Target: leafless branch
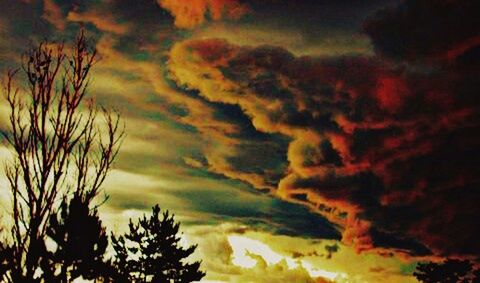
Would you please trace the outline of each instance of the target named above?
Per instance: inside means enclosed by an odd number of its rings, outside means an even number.
[[[39,260],[36,243],[44,238],[47,220],[56,208],[56,203],[66,195],[75,194],[90,202],[93,198],[97,196],[117,154],[124,132],[118,112],[112,113],[102,108],[101,111],[104,121],[98,121],[97,116],[98,112],[92,101],[85,104],[90,70],[97,61],[97,51],[89,45],[83,31],[77,37],[71,52],[67,52],[64,44],[53,44],[46,41],[24,54],[21,71],[25,76],[28,87],[24,90],[14,86],[18,71],[8,72],[4,90],[10,110],[10,131],[3,134],[15,153],[15,161],[6,168],[7,176],[13,198],[12,213],[13,220],[12,239],[15,252],[16,271],[11,274],[12,278],[34,279]]]

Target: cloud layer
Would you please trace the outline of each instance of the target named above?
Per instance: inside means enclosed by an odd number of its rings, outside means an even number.
[[[172,78],[181,86],[198,91],[207,101],[239,106],[258,132],[280,134],[291,139],[287,152],[288,168],[274,190],[275,194],[290,200],[307,204],[343,228],[343,241],[356,245],[359,250],[387,247],[415,255],[476,255],[480,249],[477,238],[480,233],[476,218],[480,212],[476,202],[479,198],[478,181],[480,162],[474,157],[479,155],[479,101],[475,94],[479,89],[475,77],[479,67],[465,62],[467,56],[476,56],[478,45],[472,30],[462,31],[462,39],[453,31],[430,25],[432,37],[429,43],[437,49],[438,54],[449,54],[446,61],[439,55],[432,59],[430,49],[420,50],[413,40],[407,40],[398,54],[388,51],[388,43],[396,45],[395,37],[390,43],[388,28],[407,25],[404,18],[432,7],[432,14],[440,21],[444,14],[435,11],[437,4],[426,1],[416,3],[406,1],[406,9],[394,9],[382,12],[371,19],[366,28],[381,54],[371,57],[349,56],[324,58],[296,57],[282,48],[265,46],[253,48],[234,45],[220,39],[191,40],[176,44],[170,53],[169,67]],[[449,46],[436,45],[435,40],[443,33]],[[390,63],[384,56],[404,60],[404,64]],[[468,42],[461,49],[454,47],[457,41]],[[456,9],[462,11],[473,4],[467,1],[466,5]],[[250,181],[255,186],[261,188],[258,181]],[[452,47],[457,51],[452,58]],[[456,24],[452,29],[464,27]],[[246,168],[237,168],[242,173]]]

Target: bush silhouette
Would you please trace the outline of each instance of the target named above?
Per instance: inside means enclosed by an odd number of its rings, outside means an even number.
[[[473,263],[467,260],[448,259],[441,263],[430,262],[424,263],[419,263],[413,275],[420,281],[426,283],[480,283],[480,269],[473,269]]]

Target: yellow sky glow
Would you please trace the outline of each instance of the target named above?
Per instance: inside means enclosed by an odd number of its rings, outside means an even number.
[[[273,265],[278,263],[284,259],[289,269],[297,268],[300,266],[304,268],[310,275],[315,278],[320,277],[332,280],[340,278],[346,278],[346,274],[323,270],[314,266],[309,262],[305,260],[297,260],[287,256],[282,255],[274,251],[266,244],[258,240],[251,239],[247,237],[235,235],[228,236],[228,240],[233,251],[232,256],[232,264],[245,268],[254,268],[259,261],[250,255],[260,256],[268,265]]]

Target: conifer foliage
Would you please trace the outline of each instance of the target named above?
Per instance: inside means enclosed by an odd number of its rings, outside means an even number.
[[[179,231],[180,224],[174,220],[174,215],[170,214],[168,210],[162,213],[160,207],[157,205],[152,208],[152,214],[148,219],[145,215],[135,223],[130,220],[128,232],[124,235],[119,237],[112,236],[112,242],[116,255],[115,267],[126,281],[131,282],[188,282],[197,281],[204,277],[205,273],[199,270],[201,261],[190,263],[184,261],[196,250],[197,246],[183,247],[180,242]]]
[[[68,282],[82,276],[83,278],[91,280],[102,276],[104,263],[104,256],[108,243],[108,236],[98,216],[97,209],[89,209],[89,204],[82,196],[77,194],[70,201],[64,200],[59,211],[50,217],[50,219],[46,234],[49,238],[55,242],[56,248],[55,252],[50,252],[44,260],[50,261],[46,266],[56,267],[60,271],[58,275],[55,275],[54,270],[50,270],[50,282]]]

